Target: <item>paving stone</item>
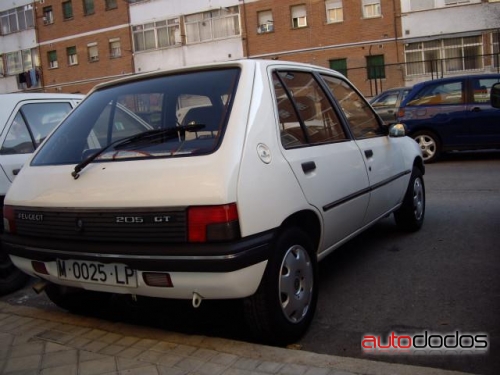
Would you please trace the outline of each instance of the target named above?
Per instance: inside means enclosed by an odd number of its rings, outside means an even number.
[[[193,357],[201,360],[208,361],[213,358],[219,355],[218,351],[208,349],[200,348],[191,354],[191,357]]]
[[[330,373],[330,369],[326,368],[310,367],[306,372],[304,375],[329,375]]]
[[[90,342],[81,349],[94,352],[99,352],[108,346],[109,346],[109,344],[104,342],[98,341],[92,341]]]
[[[37,370],[40,364],[42,356],[40,355],[32,355],[28,356],[13,358],[9,358],[6,362],[3,372],[5,374],[12,372],[16,372],[32,370]]]
[[[117,370],[116,360],[112,357],[96,360],[83,362],[78,365],[78,375],[93,375],[104,374],[108,372],[116,372]]]
[[[222,365],[215,363],[205,363],[195,371],[196,374],[203,375],[218,375],[223,373],[227,368],[227,366]]]
[[[137,357],[146,350],[143,348],[139,348],[129,347],[118,353],[117,352],[117,356],[125,358],[129,358],[132,359]]]
[[[120,339],[113,344],[127,347],[131,346],[138,342],[140,339],[136,337],[131,336],[127,336]]]
[[[126,349],[126,347],[112,344],[113,345],[109,345],[101,350],[100,351],[101,354],[110,355],[116,355],[122,351]]]
[[[78,367],[75,363],[74,365],[66,365],[55,367],[48,368],[41,370],[40,375],[78,375]]]
[[[263,361],[255,370],[267,373],[277,373],[283,365],[283,364],[277,362],[269,361]]]
[[[279,375],[304,375],[307,370],[307,367],[305,366],[294,364],[285,364],[279,371]]]
[[[163,352],[169,352],[176,348],[177,346],[178,345],[171,343],[162,341],[152,347],[151,350],[155,350]]]
[[[42,368],[46,368],[57,367],[65,365],[77,365],[78,361],[78,352],[75,348],[71,350],[63,351],[58,351],[45,354],[42,359]]]
[[[110,356],[87,351],[83,350],[79,350],[79,363],[82,363],[88,361],[92,361],[110,358]]]
[[[97,340],[101,337],[105,336],[108,332],[97,329],[93,329],[86,332],[81,335],[84,339],[85,338],[92,340]]]
[[[146,349],[150,349],[159,343],[159,341],[158,340],[148,339],[142,339],[137,342],[133,344],[133,347],[138,347]]]
[[[159,372],[159,375],[184,375],[188,374],[185,370],[177,368],[166,367],[158,365],[156,366]]]
[[[158,359],[158,363],[163,366],[172,367],[173,367],[184,358],[182,357],[166,354],[164,354]]]
[[[185,356],[189,356],[197,350],[197,348],[192,346],[183,345],[179,345],[173,349],[172,352],[173,354],[178,355]]]
[[[157,375],[160,373],[159,372],[156,366],[151,365],[145,366],[143,365],[144,367],[137,368],[120,371],[120,375]]]
[[[224,353],[218,353],[217,355],[210,359],[210,362],[213,362],[219,364],[228,366],[234,363],[239,359],[236,355]]]
[[[205,362],[200,360],[188,357],[189,358],[186,358],[182,359],[175,364],[175,367],[177,367],[185,370],[189,372],[196,372],[196,370],[205,364]]]
[[[262,362],[262,361],[256,359],[244,358],[239,358],[232,367],[239,369],[250,371],[252,371],[256,369]]]
[[[120,371],[124,370],[137,368],[145,366],[145,362],[139,361],[139,360],[124,358],[116,358],[117,365],[117,369]]]
[[[49,353],[63,351],[73,350],[74,349],[68,346],[50,342],[47,342],[45,348],[45,353]]]
[[[152,363],[160,363],[160,359],[166,354],[163,352],[152,350],[146,350],[137,357],[136,359],[142,361]]]
[[[109,332],[103,336],[99,338],[99,341],[105,342],[109,344],[112,344],[116,342],[120,339],[123,338],[123,335],[118,334]]]
[[[77,338],[73,338],[68,342],[66,343],[67,345],[75,348],[82,349],[92,341],[92,340],[86,338],[80,337],[75,337]]]
[[[39,333],[35,337],[45,340],[55,342],[61,344],[65,344],[74,339],[74,336],[71,335],[67,333],[56,331],[51,330],[47,330],[43,332]]]
[[[44,351],[44,344],[46,343],[40,342],[31,342],[33,343],[28,343],[12,347],[10,354],[10,358],[23,357],[31,355],[42,354]]]

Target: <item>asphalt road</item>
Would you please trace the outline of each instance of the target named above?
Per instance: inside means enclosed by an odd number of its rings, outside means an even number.
[[[421,231],[410,234],[399,231],[390,216],[325,259],[320,265],[320,289],[317,313],[308,334],[295,346],[311,352],[441,368],[489,375],[500,374],[500,152],[451,154],[436,164],[428,165],[425,180],[427,195],[426,219]],[[239,303],[235,301],[204,301],[199,309],[193,309],[188,301],[143,301],[137,304],[131,304],[117,297],[112,307],[95,313],[99,317],[193,334],[217,336],[247,341]],[[487,354],[452,355],[448,354],[420,355],[365,355],[361,350],[362,336],[369,333],[385,337],[392,331],[402,334],[418,333],[425,331],[447,333],[453,332],[484,333],[488,335],[490,348]],[[43,295],[37,295],[28,287],[0,299],[12,303],[57,310]]]

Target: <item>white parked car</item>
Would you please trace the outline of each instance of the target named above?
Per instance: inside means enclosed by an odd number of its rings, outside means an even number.
[[[136,76],[97,86],[54,132],[22,170],[6,198],[4,244],[14,264],[28,274],[40,277],[48,297],[62,308],[81,311],[105,302],[112,293],[191,300],[195,308],[205,299],[242,299],[252,331],[263,341],[282,345],[301,338],[314,316],[318,290],[317,262],[359,233],[393,212],[399,227],[414,231],[422,226],[425,211],[424,166],[418,145],[404,134],[403,124],[385,128],[365,99],[340,73],[315,66],[281,61],[242,60]],[[154,125],[146,122],[154,117]]]
[[[55,127],[82,99],[84,95],[37,93],[0,94],[0,203],[2,208],[5,196],[11,184],[23,165],[31,155],[35,149]],[[7,254],[0,247],[0,295],[11,292],[21,287],[27,279],[27,275],[13,266]],[[0,227],[0,233],[3,232],[3,221]]]

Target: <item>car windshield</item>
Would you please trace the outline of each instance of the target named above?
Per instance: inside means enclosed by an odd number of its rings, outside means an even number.
[[[53,133],[34,158],[31,165],[80,164],[87,160],[98,162],[135,159],[140,158],[181,157],[211,153],[220,145],[236,88],[239,75],[239,68],[199,71],[175,75],[156,76],[99,89],[88,96],[66,120]]]

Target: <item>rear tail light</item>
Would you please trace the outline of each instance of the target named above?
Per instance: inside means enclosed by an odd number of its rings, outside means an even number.
[[[216,206],[196,206],[188,208],[188,242],[206,242],[227,241],[236,239],[240,237],[239,223],[238,218],[237,207],[235,203]]]
[[[3,215],[4,231],[12,234],[16,233],[15,216],[15,212],[14,207],[10,206],[4,206],[3,211]]]
[[[405,113],[405,109],[403,108],[399,108],[398,112],[397,113],[397,117],[400,118],[404,117]]]

